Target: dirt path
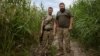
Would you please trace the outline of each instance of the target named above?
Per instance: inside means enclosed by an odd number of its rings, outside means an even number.
[[[81,48],[78,42],[74,41],[71,40],[70,45],[71,45],[71,50],[72,50],[71,56],[87,56],[84,51],[84,52],[82,47]],[[38,52],[41,52],[40,50],[42,50],[43,48],[40,47],[35,49],[31,48],[32,51],[31,52],[33,52],[34,49],[36,51],[36,53]],[[31,53],[31,56],[41,56],[41,55],[39,55],[39,53],[35,55],[33,55],[34,53],[33,54]],[[57,44],[57,41],[55,40],[54,43]],[[37,50],[37,51],[36,50]],[[38,50],[39,50],[39,51]],[[44,56],[44,55],[43,55]]]
[[[71,48],[74,54],[74,56],[86,56],[85,52],[83,50],[80,46],[78,42],[74,41],[69,42],[71,43]]]
[[[82,46],[81,48],[80,43],[76,42],[78,41],[72,40],[70,42],[71,49],[72,51],[71,56],[87,56],[85,52],[84,53]],[[53,45],[54,44],[57,48],[58,45],[57,44],[58,42],[57,37],[55,37]]]

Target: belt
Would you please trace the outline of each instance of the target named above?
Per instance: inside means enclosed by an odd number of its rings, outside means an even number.
[[[52,29],[44,29],[44,31],[50,31],[54,29]]]

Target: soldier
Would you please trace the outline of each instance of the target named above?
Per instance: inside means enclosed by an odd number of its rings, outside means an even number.
[[[57,29],[57,33],[58,41],[59,46],[58,51],[59,51],[57,55],[59,56],[63,55],[67,53],[70,53],[71,49],[70,48],[70,43],[69,32],[72,28],[72,24],[73,18],[69,10],[67,9],[65,9],[65,4],[64,3],[60,3],[59,5],[60,9],[61,10],[57,12],[55,23],[54,22],[55,28],[54,26],[55,30]],[[65,56],[67,56],[66,54]],[[55,34],[55,33],[54,32],[54,34]],[[55,32],[56,32],[56,31],[55,31]]]
[[[41,35],[42,33],[43,35],[42,45],[44,47],[42,48],[47,49],[47,51],[45,49],[46,52],[48,51],[48,50],[51,46],[53,39],[53,14],[52,16],[53,9],[54,8],[50,7],[48,9],[48,14],[43,18],[41,28]],[[43,34],[43,33],[44,33],[45,34]]]

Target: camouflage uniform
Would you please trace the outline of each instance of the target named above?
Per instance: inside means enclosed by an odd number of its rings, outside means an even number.
[[[56,23],[57,23],[57,37],[58,37],[58,44],[59,44],[58,52],[59,51],[58,54],[61,56],[60,54],[66,54],[66,53],[70,53],[70,50],[71,48],[70,48],[70,37],[69,36],[71,35],[69,34],[69,29],[68,29],[70,24],[70,18],[72,16],[69,10],[67,10],[66,11],[62,13],[62,12],[59,11],[59,12],[57,13],[57,16],[56,16]],[[67,56],[67,55],[64,55]],[[59,54],[59,53],[61,53]]]
[[[53,16],[52,15],[48,15],[43,19],[44,21],[44,27],[45,25],[44,29],[43,40],[42,44],[43,42],[43,48],[46,50],[43,50],[47,53],[49,51],[48,48],[49,50],[51,46],[53,41]]]
[[[66,54],[66,52],[69,53],[70,51],[70,39],[69,35],[70,37],[68,28],[57,28],[57,34],[59,47],[58,50],[59,51],[63,54]]]

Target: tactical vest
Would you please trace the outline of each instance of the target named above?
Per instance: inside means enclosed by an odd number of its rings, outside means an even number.
[[[47,30],[52,30],[53,28],[53,16],[51,15],[52,16],[48,15],[44,18],[44,29]]]

